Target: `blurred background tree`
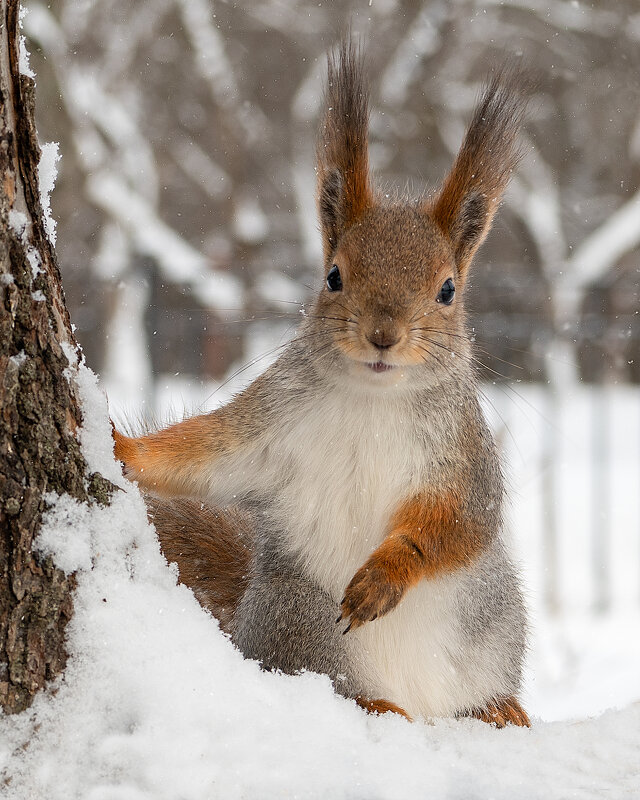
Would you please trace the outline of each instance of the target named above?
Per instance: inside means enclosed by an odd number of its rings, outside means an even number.
[[[59,140],[62,159],[53,203],[59,231],[59,253],[71,313],[90,365],[101,374],[112,395],[123,404],[154,403],[154,383],[167,374],[219,379],[281,338],[298,317],[295,302],[308,299],[319,282],[320,247],[315,218],[313,152],[326,53],[349,22],[366,45],[372,86],[372,162],[381,184],[422,192],[437,185],[452,162],[482,80],[509,52],[529,64],[540,78],[523,141],[527,155],[508,194],[495,229],[478,257],[468,304],[487,378],[538,381],[640,381],[638,310],[640,302],[640,12],[635,0],[582,2],[559,0],[427,0],[350,0],[343,3],[195,0],[58,0],[47,4],[31,1],[23,24],[37,78],[40,139]]]

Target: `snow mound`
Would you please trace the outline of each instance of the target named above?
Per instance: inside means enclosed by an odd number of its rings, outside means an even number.
[[[115,491],[111,507],[88,509],[66,499],[53,499],[38,544],[67,571],[78,570],[74,617],[68,629],[69,662],[64,678],[50,691],[39,696],[30,710],[16,717],[0,717],[0,766],[4,796],[13,800],[85,798],[91,800],[200,800],[246,798],[488,798],[631,798],[640,794],[640,704],[582,722],[535,722],[531,730],[512,728],[500,731],[474,720],[409,723],[396,715],[368,716],[351,701],[336,696],[327,677],[313,674],[290,676],[262,672],[255,662],[244,660],[186,588],[177,585],[175,571],[167,567],[138,491],[128,484],[125,491]],[[78,377],[84,404],[85,425],[80,439],[91,466],[121,485],[125,485],[110,450],[107,404],[90,372],[81,365]]]

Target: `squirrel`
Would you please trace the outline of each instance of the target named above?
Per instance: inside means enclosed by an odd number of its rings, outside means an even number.
[[[305,669],[329,675],[337,691],[371,712],[394,711],[410,719],[471,716],[494,724],[530,725],[519,699],[527,623],[518,574],[507,553],[502,534],[503,478],[499,457],[478,400],[478,386],[464,314],[464,294],[472,259],[488,232],[511,173],[520,157],[516,139],[526,108],[521,71],[506,67],[487,82],[451,171],[434,197],[392,201],[374,189],[368,163],[368,94],[361,52],[348,37],[329,57],[323,116],[317,147],[318,207],[324,254],[324,284],[297,333],[273,365],[223,407],[136,438],[114,431],[115,455],[144,491],[167,559],[178,563],[180,578],[212,612],[245,656],[290,675]]]

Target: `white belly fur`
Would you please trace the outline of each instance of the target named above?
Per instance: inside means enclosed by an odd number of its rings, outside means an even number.
[[[483,692],[469,686],[465,675],[460,673],[458,666],[462,663],[462,644],[456,611],[455,587],[456,581],[453,577],[432,581],[424,581],[409,591],[398,607],[386,616],[367,624],[354,632],[362,647],[360,668],[367,677],[372,695],[394,702],[404,708],[412,717],[451,716],[457,710],[470,706]]]
[[[335,598],[337,607],[351,578],[386,535],[390,518],[401,502],[423,486],[435,454],[427,444],[438,440],[437,414],[432,431],[417,431],[408,404],[391,399],[359,402],[341,396],[328,398],[278,442],[275,461],[290,462],[293,478],[278,495],[276,505],[282,529],[287,531],[289,547],[303,562],[308,573]],[[444,716],[466,706],[480,695],[488,696],[484,686],[471,686],[455,665],[463,663],[461,637],[456,609],[456,577],[452,576],[423,582],[409,591],[395,611],[348,634],[359,640],[362,660],[358,667],[372,696],[394,701],[414,716]],[[451,418],[439,419],[441,425],[452,425]]]
[[[390,518],[405,497],[409,497],[423,485],[430,454],[421,448],[411,415],[403,413],[407,405],[377,397],[374,402],[367,396],[357,404],[353,398],[326,397],[324,402],[278,441],[276,460],[290,464],[291,479],[275,497],[276,512],[287,534],[289,547],[301,557],[309,574],[339,602],[347,585],[356,571],[386,535]]]

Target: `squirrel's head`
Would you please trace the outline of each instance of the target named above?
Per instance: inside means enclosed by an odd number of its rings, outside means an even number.
[[[526,80],[516,69],[503,69],[487,85],[471,121],[453,168],[436,194],[426,200],[384,201],[373,187],[368,167],[368,94],[363,75],[362,60],[354,45],[347,39],[329,59],[324,116],[317,148],[318,203],[324,253],[325,283],[314,310],[314,316],[352,369],[362,375],[385,373],[391,381],[423,365],[438,381],[453,373],[452,355],[469,362],[469,352],[463,324],[463,295],[472,259],[488,232],[511,172],[520,157],[515,142],[526,106],[521,93]]]

